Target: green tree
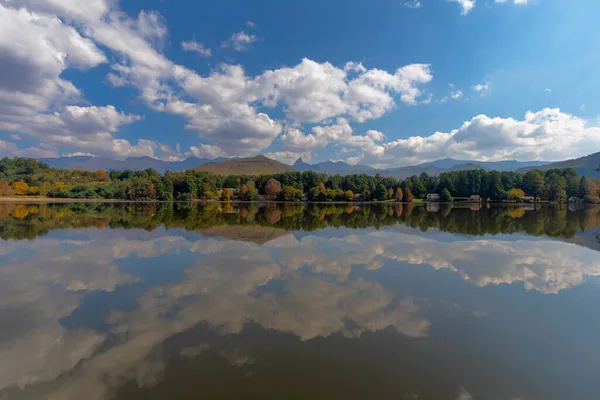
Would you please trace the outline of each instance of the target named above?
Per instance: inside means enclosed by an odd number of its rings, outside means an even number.
[[[46,181],[44,182],[42,182],[40,186],[40,195],[45,196],[47,196],[50,191],[52,187],[51,183]]]
[[[557,173],[552,173],[546,178],[546,182],[548,189],[548,198],[550,201],[561,202],[561,203],[566,201],[566,188],[567,184],[565,179]]]
[[[383,184],[379,184],[373,194],[374,199],[378,201],[383,201],[387,199],[387,197],[388,193],[386,188]]]
[[[444,188],[441,193],[440,198],[441,201],[444,202],[453,202],[454,200],[450,192],[447,188]]]
[[[284,201],[301,201],[303,196],[303,191],[292,186],[285,186],[283,190],[283,197]]]
[[[418,198],[425,198],[427,194],[427,189],[426,187],[417,176],[414,176],[410,178],[411,185],[410,183],[410,186],[411,190],[414,196]]]
[[[525,192],[528,196],[542,197],[544,192],[545,184],[545,179],[542,173],[536,170],[537,171],[531,171],[525,174],[523,178],[523,188]]]

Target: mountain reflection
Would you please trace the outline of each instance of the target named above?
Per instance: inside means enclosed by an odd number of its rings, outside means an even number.
[[[599,210],[591,209],[575,211],[546,207],[535,210],[444,208],[433,214],[423,207],[199,205],[73,204],[29,206],[2,204],[0,268],[0,399],[73,399],[248,398],[538,399],[593,398],[600,349],[594,341],[600,331],[600,313],[588,305],[600,300],[595,278],[600,274],[600,253],[594,250]]]

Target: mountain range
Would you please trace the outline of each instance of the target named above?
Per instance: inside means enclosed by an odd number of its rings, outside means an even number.
[[[549,163],[540,161],[524,162],[513,160],[494,162],[487,162],[460,160],[449,158],[428,162],[413,166],[383,169],[378,169],[365,165],[351,165],[341,161],[335,162],[329,161],[313,164],[308,164],[300,158],[292,165],[297,171],[312,171],[331,175],[336,174],[344,175],[351,174],[360,174],[390,176],[398,179],[402,179],[425,172],[431,175],[437,175],[443,172],[476,169],[483,169],[503,171],[515,171],[524,168],[542,166]]]
[[[573,168],[581,175],[600,179],[600,173],[596,171],[600,163],[600,152],[581,158],[557,162],[543,162],[539,161],[523,162],[514,160],[493,162],[486,162],[466,160],[458,160],[449,158],[423,163],[418,165],[384,169],[379,169],[366,165],[353,165],[340,161],[329,161],[312,164],[307,163],[300,158],[291,166],[270,159],[264,156],[258,156],[247,158],[218,158],[213,160],[201,158],[191,157],[181,161],[165,161],[147,157],[131,157],[124,160],[117,160],[100,157],[82,156],[51,158],[44,158],[38,159],[54,168],[77,169],[95,171],[100,169],[107,170],[140,170],[152,168],[161,173],[168,171],[178,172],[191,169],[222,174],[259,174],[278,173],[290,171],[311,171],[333,175],[360,174],[390,176],[398,179],[402,179],[425,172],[431,175],[437,175],[443,172],[476,169],[482,169],[502,171],[515,171],[523,173],[536,169],[542,171],[554,168]]]
[[[151,168],[160,173],[164,173],[168,171],[179,172],[194,168],[205,163],[212,163],[230,160],[226,158],[208,159],[193,157],[180,161],[164,161],[145,156],[143,157],[130,157],[123,160],[117,160],[103,157],[81,156],[74,156],[72,157],[46,158],[37,159],[53,168],[94,171],[101,170],[115,170],[119,171],[130,170],[142,170]]]

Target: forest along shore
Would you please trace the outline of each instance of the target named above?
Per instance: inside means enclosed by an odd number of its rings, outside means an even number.
[[[220,175],[202,171],[168,172],[162,175],[152,169],[137,171],[88,171],[56,169],[34,159],[16,158],[0,160],[0,198],[38,201],[42,198],[67,201],[96,200],[121,201],[237,201],[340,202],[403,202],[410,203],[424,200],[449,203],[458,200],[473,202],[553,202],[558,203],[573,202],[600,203],[600,181],[587,177],[579,177],[574,169],[554,169],[543,172],[535,170],[523,174],[507,171],[502,172],[480,169],[446,172],[433,176],[423,173],[401,180],[389,176],[357,174],[341,176],[321,174],[310,171],[301,172],[295,171],[263,175]]]

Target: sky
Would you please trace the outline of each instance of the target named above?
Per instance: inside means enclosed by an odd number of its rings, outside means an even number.
[[[482,161],[513,160],[564,160],[600,151],[600,23],[600,3],[596,0],[294,0],[254,0],[0,0],[0,156],[47,157],[89,155],[116,158],[147,156],[165,160],[178,160],[192,156],[204,158],[241,157],[263,154],[289,164],[301,157],[307,162],[337,160],[380,167],[407,166],[447,157]]]

